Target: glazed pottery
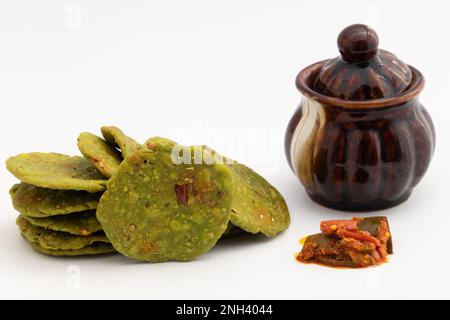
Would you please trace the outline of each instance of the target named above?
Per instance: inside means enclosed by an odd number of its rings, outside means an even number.
[[[296,86],[302,94],[302,101],[288,125],[285,140],[286,153],[289,164],[313,200],[325,206],[346,211],[364,211],[385,209],[399,204],[407,200],[426,172],[433,154],[435,145],[435,132],[431,118],[419,100],[419,95],[424,86],[424,78],[418,70],[402,62],[394,55],[378,48],[378,37],[373,30],[363,25],[352,25],[343,30],[337,39],[341,57],[316,63],[301,71],[296,80]]]

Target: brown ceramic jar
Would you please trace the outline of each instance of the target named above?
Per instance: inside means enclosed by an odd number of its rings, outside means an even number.
[[[402,62],[394,55],[378,48],[378,37],[372,29],[363,25],[352,25],[343,30],[337,39],[341,56],[334,59],[318,62],[301,71],[296,80],[297,87],[302,94],[302,102],[293,116],[288,126],[285,141],[286,154],[290,165],[312,199],[325,206],[341,210],[362,211],[385,209],[406,201],[427,170],[434,151],[435,135],[433,124],[429,115],[419,100],[419,95],[424,86],[424,78],[418,70]]]

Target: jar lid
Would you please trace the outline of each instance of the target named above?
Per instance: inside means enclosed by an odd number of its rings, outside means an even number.
[[[384,50],[378,49],[378,36],[374,30],[365,25],[359,24],[354,24],[344,29],[339,35],[337,41],[338,46],[341,56],[335,58],[326,63],[320,71],[315,80],[314,85],[314,90],[325,95],[342,99],[358,101],[393,97],[407,90],[412,81],[412,73],[410,68],[393,54]]]

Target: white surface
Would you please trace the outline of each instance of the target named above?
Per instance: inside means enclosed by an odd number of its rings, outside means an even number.
[[[15,1],[1,0],[0,5],[0,142],[0,161],[21,152],[46,151],[77,154],[76,137],[80,131],[98,132],[101,125],[114,124],[141,141],[155,135],[170,137],[184,144],[207,144],[227,155],[248,164],[267,177],[285,196],[291,211],[292,225],[285,233],[272,240],[224,241],[209,253],[192,263],[147,264],[134,262],[120,256],[74,259],[51,258],[36,253],[21,239],[15,226],[16,215],[9,200],[8,189],[16,180],[0,165],[0,298],[151,298],[155,299],[240,298],[288,299],[323,298],[450,298],[449,212],[450,186],[450,159],[448,138],[450,133],[449,90],[450,86],[449,1],[287,1],[70,1]],[[407,203],[382,213],[390,217],[396,252],[390,263],[381,267],[362,270],[339,270],[297,263],[294,259],[300,237],[317,231],[321,219],[351,216],[318,206],[309,200],[285,161],[283,147],[284,129],[301,98],[294,86],[294,79],[299,70],[316,61],[337,55],[336,36],[344,26],[358,22],[367,23],[378,31],[381,47],[396,53],[404,61],[415,66],[425,74],[428,82],[421,98],[434,120],[438,138],[437,148],[430,170]]]

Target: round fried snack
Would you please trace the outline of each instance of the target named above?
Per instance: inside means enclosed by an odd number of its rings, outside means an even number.
[[[255,234],[261,233],[268,237],[273,237],[286,229],[290,223],[290,217],[288,208],[283,197],[271,184],[258,174],[249,168],[241,164],[236,163],[227,166],[231,169],[235,188],[230,219],[231,223],[247,232]]]
[[[266,180],[251,169],[229,158],[223,156],[206,146],[199,146],[203,151],[203,159],[214,159],[207,162],[224,163],[231,170],[234,184],[234,194],[233,198],[230,222],[237,227],[247,232],[254,234],[261,233],[268,237],[273,237],[288,228],[290,221],[289,211],[283,196]]]
[[[157,150],[171,152],[174,147],[178,145],[177,143],[169,139],[160,137],[156,136],[158,137],[153,137],[147,140],[144,145],[144,148],[151,151],[159,151]]]
[[[41,218],[58,215],[62,215],[92,210],[96,209],[102,193],[91,193],[83,191],[58,190],[43,188],[21,183],[13,186],[10,191],[11,196],[14,208],[22,214],[31,217]]]
[[[64,190],[82,190],[94,193],[104,191],[106,183],[105,177],[92,165],[90,161],[82,157],[72,157],[65,155],[54,153],[28,153],[9,158],[6,162],[7,169],[17,178],[23,182],[45,188]]]
[[[89,246],[79,249],[57,250],[51,249],[47,249],[41,246],[37,243],[29,242],[32,248],[39,252],[47,255],[56,256],[65,256],[70,257],[90,255],[99,255],[112,253],[116,252],[111,244],[103,243],[99,242]]]
[[[55,216],[47,218],[38,218],[25,216],[21,216],[27,221],[35,226],[41,227],[50,230],[64,232],[79,236],[88,236],[94,233],[102,230],[101,226],[95,215],[95,211],[89,211],[87,212],[70,214],[66,215]]]
[[[109,178],[118,170],[119,166],[123,159],[119,151],[104,140],[99,137],[95,135],[90,133],[84,132],[79,135],[77,142],[78,148],[85,158],[89,159],[96,168],[105,176]]]
[[[127,136],[118,128],[114,126],[105,126],[100,129],[105,140],[109,142],[111,145],[120,149],[124,158],[125,158],[132,154],[141,148],[141,145],[133,139]]]
[[[125,159],[116,175],[108,183],[108,188],[100,201],[97,212],[97,216],[107,236],[117,251],[131,258],[152,262],[179,261],[190,261],[211,249],[221,237],[228,226],[233,189],[232,179],[229,169],[222,165],[198,165],[182,163],[177,164],[172,161],[170,152],[162,151],[140,150]]]
[[[55,231],[32,225],[31,223],[21,216],[19,216],[16,221],[22,235],[30,242],[37,243],[45,249],[56,250],[74,250],[81,249],[99,242],[104,243],[110,243],[102,231],[90,236],[76,236],[68,233]]]

